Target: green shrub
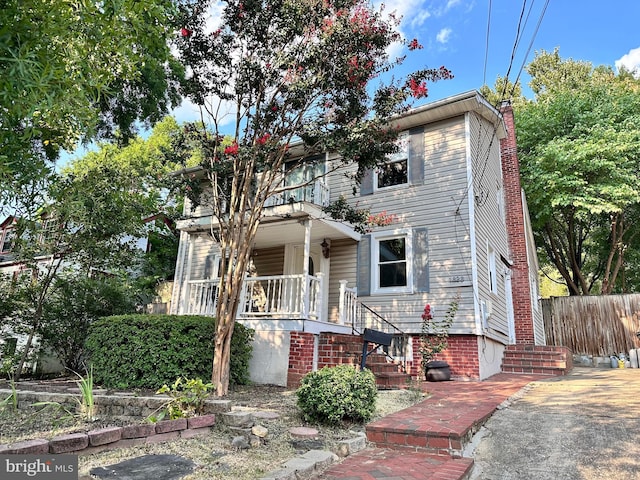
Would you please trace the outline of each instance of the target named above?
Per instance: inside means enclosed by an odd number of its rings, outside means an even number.
[[[151,315],[122,315],[103,318],[91,324],[85,348],[93,366],[95,382],[109,388],[146,388],[157,389],[158,385],[171,384],[179,377],[209,380],[211,376],[215,322],[214,318],[200,316]],[[245,383],[249,377],[248,367],[252,346],[253,331],[236,323],[231,348],[230,382]]]
[[[205,403],[210,391],[214,388],[212,383],[203,383],[201,379],[184,379],[180,377],[170,386],[165,383],[155,394],[167,394],[171,399],[162,408],[162,410],[157,417],[152,416],[148,419],[158,421],[162,419],[168,414],[170,419],[175,419],[195,416],[204,412]]]
[[[372,372],[368,370],[361,371],[350,365],[340,365],[335,367],[325,367],[318,371],[307,374],[302,380],[301,385],[296,392],[298,406],[302,411],[305,420],[332,425],[336,425],[344,421],[367,422],[374,413],[377,394],[375,378]]]

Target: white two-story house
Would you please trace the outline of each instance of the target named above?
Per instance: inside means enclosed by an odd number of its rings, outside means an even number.
[[[294,386],[304,371],[331,364],[327,335],[359,335],[366,327],[391,333],[395,340],[388,352],[416,376],[420,365],[418,349],[423,310],[428,303],[435,317],[443,317],[454,299],[460,304],[449,333],[449,349],[438,357],[448,361],[454,376],[481,379],[500,372],[506,344],[544,345],[545,339],[537,295],[537,260],[526,207],[520,187],[511,108],[499,112],[478,93],[471,91],[419,107],[389,121],[400,130],[400,152],[389,159],[386,167],[367,172],[355,193],[336,156],[331,152],[306,159],[305,166],[283,180],[290,186],[304,185],[269,200],[253,247],[251,271],[245,273],[244,299],[236,321],[256,329],[251,375],[254,382]],[[206,205],[192,211],[186,206],[187,219],[177,223],[181,234],[172,303],[172,313],[212,315],[215,311],[220,251],[216,242],[214,221]],[[385,219],[363,235],[350,225],[333,220],[322,209],[342,196],[350,203]]]

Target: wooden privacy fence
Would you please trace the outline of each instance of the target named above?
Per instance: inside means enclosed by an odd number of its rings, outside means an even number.
[[[574,354],[600,356],[606,356],[628,351],[633,348],[640,348],[640,341],[636,335],[640,328],[640,294],[558,297],[542,300],[542,305],[547,345],[565,346],[571,349]]]

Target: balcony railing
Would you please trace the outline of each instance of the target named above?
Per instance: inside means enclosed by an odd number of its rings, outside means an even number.
[[[306,185],[281,192],[268,198],[265,203],[265,207],[272,207],[302,201],[322,206],[328,206],[330,201],[329,193],[329,188],[323,180],[317,180]]]

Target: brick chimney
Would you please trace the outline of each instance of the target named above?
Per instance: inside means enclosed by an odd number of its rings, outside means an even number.
[[[529,266],[527,252],[525,222],[518,156],[517,151],[513,110],[510,101],[505,101],[501,106],[500,110],[503,116],[507,133],[506,137],[500,140],[500,145],[503,181],[506,210],[506,222],[509,247],[513,264],[511,268],[512,272],[512,293],[514,316],[516,344],[535,345],[534,325],[530,291],[531,291]]]

